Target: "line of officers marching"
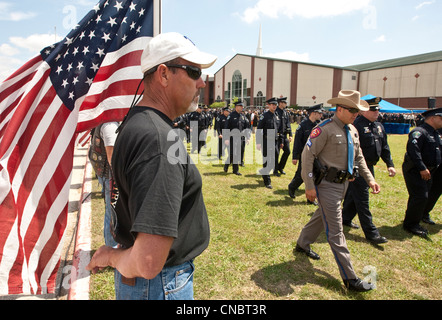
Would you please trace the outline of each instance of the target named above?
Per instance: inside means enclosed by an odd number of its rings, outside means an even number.
[[[287,110],[287,98],[272,98],[267,101],[267,109],[259,118],[257,129],[262,131],[262,140],[257,137],[256,148],[263,154],[263,167],[261,173],[266,188],[272,189],[269,164],[275,176],[286,175],[284,169],[290,155],[290,144],[293,140],[292,164],[298,166],[295,176],[288,186],[288,193],[291,198],[295,198],[297,189],[303,184],[306,177],[314,178],[316,191],[312,197],[306,193],[308,203],[319,207],[309,223],[304,227],[294,251],[306,254],[310,258],[316,260],[320,259],[319,255],[310,249],[310,244],[315,241],[319,231],[324,228],[345,284],[349,289],[362,292],[373,289],[372,285],[356,277],[352,268],[342,229],[343,225],[357,229],[361,228],[352,221],[358,215],[361,226],[367,240],[375,245],[387,243],[387,239],[381,235],[373,222],[373,218],[369,206],[369,191],[372,187],[374,195],[380,192],[380,186],[372,180],[367,182],[369,174],[374,180],[374,167],[381,159],[386,163],[389,177],[394,177],[396,173],[384,127],[378,122],[381,98],[379,97],[366,101],[360,100],[360,92],[342,90],[338,97],[329,101],[336,105],[337,115],[330,119],[321,122],[324,111],[322,103],[308,108],[308,118],[300,123],[293,138],[290,116]],[[426,238],[429,231],[419,223],[435,224],[430,215],[442,192],[442,168],[441,164],[442,136],[442,107],[422,113],[425,122],[410,133],[402,169],[409,196],[403,227],[407,232]],[[232,164],[234,174],[241,176],[238,166],[244,166],[244,150],[249,137],[242,135],[240,140],[223,136],[223,129],[243,131],[252,128],[251,119],[243,113],[244,102],[238,100],[233,111],[227,107],[216,117],[215,128],[219,138],[219,156],[220,160],[226,147],[230,147],[228,157],[223,169],[226,173]],[[358,150],[348,156],[348,161],[354,162],[358,161],[363,168],[358,168],[358,164],[343,170],[325,166],[319,162],[320,155],[316,154],[312,157],[306,157],[304,150],[314,150],[315,146],[324,136],[324,131],[332,126],[330,124],[348,127],[348,137],[342,127],[331,134],[332,139],[325,144],[336,143],[348,146],[345,152],[332,151],[331,158],[347,157],[352,143]],[[327,214],[327,192],[340,185],[345,186],[337,209],[332,214],[333,222]],[[200,109],[188,116],[188,121],[198,121],[198,133],[203,134],[214,120],[207,112],[204,116]],[[314,159],[314,164],[308,164],[308,172],[303,171],[303,159]],[[333,239],[329,233],[337,221],[335,235],[338,239]],[[205,144],[204,137],[198,143],[198,153]],[[339,193],[332,196],[332,202],[336,202],[335,196],[339,199]],[[357,159],[359,150],[364,163]],[[274,153],[274,163],[268,163]],[[321,146],[322,153],[326,154],[325,147]],[[272,140],[266,139],[273,132]],[[322,220],[317,228],[317,219]],[[318,187],[323,180],[322,189]],[[351,116],[346,118],[346,111]],[[323,186],[330,183],[328,187]]]

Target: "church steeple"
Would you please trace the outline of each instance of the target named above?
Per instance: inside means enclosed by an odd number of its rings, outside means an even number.
[[[258,42],[258,46],[256,56],[261,56],[263,55],[262,42],[262,25],[260,24],[259,38]]]

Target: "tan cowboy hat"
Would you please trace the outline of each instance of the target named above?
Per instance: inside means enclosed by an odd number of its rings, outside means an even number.
[[[361,111],[369,111],[369,105],[366,101],[362,100],[361,101],[361,96],[360,92],[353,90],[341,90],[337,98],[333,98],[328,101],[329,104],[334,105],[341,105],[352,108],[358,109]]]

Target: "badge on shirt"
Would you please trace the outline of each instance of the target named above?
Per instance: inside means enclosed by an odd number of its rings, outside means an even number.
[[[314,139],[320,136],[322,132],[322,129],[319,127],[315,128],[311,133],[310,138],[313,139]]]
[[[371,132],[369,127],[364,127],[364,133],[366,134]]]

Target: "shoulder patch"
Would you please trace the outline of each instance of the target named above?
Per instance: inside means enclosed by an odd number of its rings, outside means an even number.
[[[415,139],[419,139],[422,135],[423,134],[419,131],[416,131],[412,133],[412,137]]]
[[[316,127],[311,133],[310,138],[313,139],[314,139],[320,136],[322,132],[322,131],[321,127]]]

